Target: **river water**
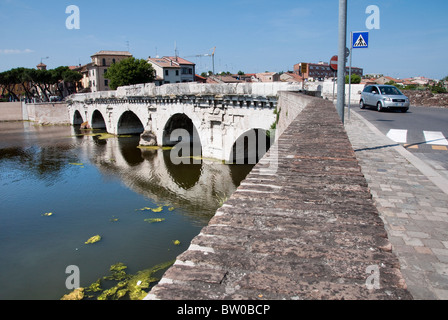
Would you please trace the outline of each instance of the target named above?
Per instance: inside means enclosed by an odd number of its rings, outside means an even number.
[[[208,160],[198,164],[186,164],[174,165],[172,161],[172,150],[148,150],[138,148],[139,137],[127,136],[117,137],[95,136],[90,132],[80,132],[69,126],[41,126],[28,122],[0,122],[0,299],[55,300],[70,292],[66,287],[66,281],[70,274],[66,272],[66,267],[74,265],[80,269],[80,286],[87,286],[109,273],[110,266],[120,262],[128,266],[127,272],[131,274],[171,260],[187,249],[191,241],[208,222],[225,199],[232,194],[251,169],[252,165],[228,165]],[[86,246],[85,241],[96,235],[101,235],[101,241]],[[148,223],[153,218],[165,219],[157,223]],[[147,209],[154,208],[156,212]]]

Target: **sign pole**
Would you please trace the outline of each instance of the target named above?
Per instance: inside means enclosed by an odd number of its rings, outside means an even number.
[[[333,99],[332,99],[334,103],[335,89],[336,76],[336,72],[334,70],[333,85]]]
[[[347,0],[339,0],[339,36],[338,47],[339,51],[338,68],[338,85],[337,106],[337,110],[342,121],[344,124],[344,116],[345,88],[345,84],[346,62],[345,55],[347,36]]]
[[[336,74],[338,67],[338,56],[333,56],[330,60],[330,69],[334,72],[333,83],[333,102],[334,104],[335,86]]]
[[[352,61],[353,49],[353,45],[352,40],[349,41],[351,42],[350,49],[350,54],[349,73],[349,86],[348,105],[348,119],[350,119],[350,110],[351,98],[351,94],[352,70]],[[350,35],[350,39],[354,38],[353,37],[353,32],[351,32]]]

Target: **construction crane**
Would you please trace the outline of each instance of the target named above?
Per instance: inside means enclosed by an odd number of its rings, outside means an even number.
[[[206,57],[211,56],[212,58],[212,71],[214,75],[215,73],[215,68],[214,59],[216,47],[212,48],[212,50],[213,50],[211,54],[210,53],[194,55],[192,56],[187,56],[187,58],[190,57]]]

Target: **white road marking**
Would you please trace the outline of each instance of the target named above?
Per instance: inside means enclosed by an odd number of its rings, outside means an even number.
[[[388,132],[387,137],[394,141],[398,143],[406,143],[407,141],[407,130],[404,130],[392,129]]]
[[[434,145],[443,145],[448,146],[448,141],[445,137],[442,132],[426,131],[422,132],[424,133],[425,139],[427,144]]]

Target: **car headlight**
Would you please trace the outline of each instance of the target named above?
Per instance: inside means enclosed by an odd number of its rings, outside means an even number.
[[[392,101],[392,99],[388,97],[383,98],[384,101]]]

